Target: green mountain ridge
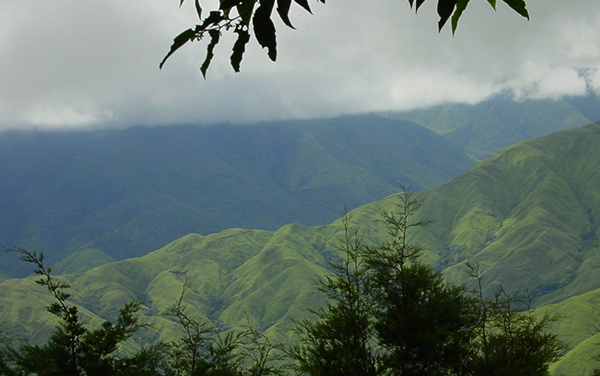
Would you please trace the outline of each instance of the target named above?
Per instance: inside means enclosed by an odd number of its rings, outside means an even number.
[[[431,108],[389,113],[386,116],[415,122],[442,135],[479,160],[489,157],[522,140],[543,136],[548,134],[589,124],[600,120],[600,97],[590,94],[585,96],[567,97],[555,100],[551,99],[514,101],[510,96],[499,95],[474,105],[462,104],[437,105]]]
[[[600,247],[598,230],[600,215],[600,123],[586,126],[519,143],[486,160],[439,187],[421,194],[426,200],[418,216],[436,219],[434,223],[413,233],[411,239],[426,249],[422,259],[436,265],[450,281],[470,283],[465,266],[467,261],[480,265],[486,293],[492,293],[500,283],[509,291],[532,291],[540,314],[546,310],[567,314],[551,328],[570,346],[562,359],[552,366],[555,373],[584,374],[597,365],[583,360],[600,351],[596,346],[600,291]],[[314,308],[325,301],[314,285],[327,271],[327,262],[339,257],[330,245],[341,235],[343,227],[340,220],[328,225],[312,227],[295,224],[286,225],[275,231],[232,229],[209,235],[190,234],[144,256],[105,264],[82,273],[59,276],[73,287],[73,302],[78,303],[89,320],[114,317],[118,307],[135,298],[143,301],[142,320],[160,329],[135,339],[137,344],[175,336],[177,328],[165,313],[178,296],[185,281],[190,285],[185,299],[189,312],[226,328],[242,325],[247,318],[271,336],[284,340],[291,338],[292,319],[307,316],[309,308]],[[3,327],[12,329],[26,338],[37,340],[44,338],[52,321],[44,308],[50,299],[42,288],[34,286],[31,278],[7,280],[0,284],[0,315],[3,319]],[[393,206],[395,198],[391,197],[352,210],[353,224],[362,230],[367,241],[382,240],[386,230],[376,219],[380,208]]]
[[[600,176],[598,168],[600,164],[600,133],[598,124],[594,124],[571,131],[559,132],[542,138],[522,142],[509,148],[426,195],[427,199],[421,214],[428,217],[441,219],[423,234],[425,248],[438,250],[438,262],[449,264],[445,274],[455,281],[464,281],[464,266],[466,259],[482,265],[488,280],[499,282],[511,289],[529,289],[538,295],[538,304],[554,302],[598,288],[600,284],[589,277],[598,271],[598,225],[600,218]],[[452,250],[459,250],[458,256]]]
[[[551,366],[552,374],[579,375],[584,375],[589,373],[591,369],[596,368],[599,364],[590,358],[600,353],[600,334],[598,330],[598,323],[600,319],[600,289],[597,289],[568,299],[560,303],[548,305],[540,308],[539,313],[551,312],[559,315],[563,318],[550,325],[549,330],[558,335],[566,342],[569,350],[559,361]]]
[[[433,188],[475,164],[459,148],[428,130],[406,121],[385,119],[375,115],[359,115],[322,120],[272,123],[249,126],[223,126],[208,127],[186,126],[76,132],[8,132],[0,135],[0,245],[44,251],[51,265],[63,259],[54,269],[64,273],[84,270],[108,261],[140,256],[188,233],[208,234],[234,227],[274,230],[287,223],[314,225],[332,222],[346,206],[351,209],[384,197],[396,191],[399,180],[420,189]],[[28,271],[13,258],[0,255],[0,273],[24,276]]]

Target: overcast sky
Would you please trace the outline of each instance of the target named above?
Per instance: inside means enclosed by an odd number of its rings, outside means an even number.
[[[204,124],[219,122],[245,123],[264,120],[307,118],[380,110],[400,110],[448,102],[476,103],[496,93],[507,91],[518,98],[559,97],[563,95],[583,95],[587,88],[600,88],[600,7],[599,0],[527,0],[531,21],[526,21],[499,1],[496,12],[483,0],[472,0],[453,38],[449,26],[438,34],[434,0],[428,0],[416,16],[405,0],[328,0],[325,5],[312,1],[313,16],[297,8],[291,15],[296,31],[277,23],[279,51],[277,63],[271,63],[263,50],[254,44],[248,48],[240,74],[233,73],[228,61],[233,40],[225,38],[216,49],[217,55],[205,81],[198,70],[204,57],[205,44],[193,43],[179,50],[160,71],[157,66],[168,50],[174,36],[197,22],[192,0],[178,8],[179,0],[5,0],[0,3],[0,130],[15,128],[113,127],[191,123]]]

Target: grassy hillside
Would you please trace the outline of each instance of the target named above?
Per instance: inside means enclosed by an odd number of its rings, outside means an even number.
[[[538,313],[542,314],[546,312],[556,313],[564,317],[551,325],[548,329],[561,337],[567,344],[568,350],[562,358],[550,367],[553,375],[587,375],[595,368],[600,368],[600,363],[591,360],[591,357],[600,354],[600,334],[597,329],[600,321],[600,288],[572,298],[559,303],[545,306],[539,309]]]
[[[558,100],[535,100],[515,101],[505,96],[498,96],[475,105],[457,104],[435,106],[431,108],[388,114],[385,116],[413,121],[444,136],[478,159],[484,159],[519,141],[542,136],[555,132],[585,125],[600,120],[600,98],[594,95],[579,97],[565,98]]]
[[[159,250],[142,257],[106,264],[86,272],[58,277],[73,286],[73,301],[80,305],[90,319],[115,317],[120,306],[133,299],[140,299],[144,304],[142,315],[145,321],[157,326],[161,331],[145,333],[142,341],[174,337],[174,326],[165,313],[179,295],[185,280],[190,284],[186,299],[187,309],[193,316],[207,320],[226,328],[243,324],[247,315],[252,322],[259,323],[260,329],[279,338],[288,338],[292,317],[301,317],[307,314],[306,308],[324,301],[314,287],[326,268],[326,257],[335,257],[326,251],[326,242],[335,226],[311,227],[288,225],[275,232],[233,229],[207,236],[193,234],[183,237]],[[8,328],[27,339],[37,340],[47,335],[49,326],[53,322],[43,308],[49,301],[48,291],[33,285],[32,278],[8,280],[0,284],[0,315],[3,319],[3,328]]]
[[[598,227],[600,220],[600,148],[600,125],[595,124],[569,131],[564,131],[541,138],[520,143],[490,158],[468,172],[460,175],[448,183],[428,193],[422,215],[438,219],[437,223],[420,236],[424,244],[435,253],[438,264],[446,270],[446,275],[453,280],[465,281],[464,266],[466,260],[481,264],[485,271],[484,275],[490,283],[497,281],[510,288],[531,289],[538,297],[538,304],[556,302],[600,287],[600,282],[590,277],[596,273],[599,260]]]
[[[556,372],[579,374],[596,364],[583,361],[596,351],[600,288],[600,248],[598,231],[600,220],[600,126],[595,124],[520,143],[492,157],[440,187],[423,193],[426,201],[419,215],[438,220],[433,224],[412,234],[412,240],[428,248],[423,258],[435,264],[452,281],[471,283],[467,276],[465,264],[467,260],[482,267],[485,290],[491,294],[500,283],[511,291],[528,289],[534,293],[538,309],[567,314],[552,327],[570,347],[564,358],[553,367]],[[292,319],[308,315],[308,309],[323,303],[323,298],[316,290],[315,282],[327,271],[327,261],[338,257],[331,246],[342,230],[339,220],[329,225],[314,227],[287,225],[275,231],[232,229],[206,236],[191,233],[146,256],[105,264],[85,272],[60,277],[73,285],[73,301],[81,305],[90,319],[114,317],[118,307],[135,298],[144,302],[143,319],[161,329],[136,339],[140,342],[173,337],[176,329],[165,313],[177,297],[186,279],[191,287],[185,298],[190,312],[225,328],[241,325],[248,318],[269,334],[284,340],[289,338]],[[5,326],[34,341],[47,335],[49,319],[43,308],[48,301],[47,291],[34,286],[31,279],[14,279],[0,283],[0,316]],[[368,241],[380,240],[386,231],[376,219],[379,208],[394,205],[393,196],[352,211],[353,223],[360,227]]]
[[[8,247],[17,246],[45,252],[50,263],[69,257],[55,267],[56,271],[69,272],[82,271],[105,262],[143,255],[175,239],[190,233],[210,234],[232,227],[274,230],[288,223],[315,225],[331,222],[337,218],[345,206],[351,209],[382,198],[396,190],[399,180],[418,189],[433,188],[472,166],[473,162],[455,146],[432,132],[405,121],[391,120],[372,115],[364,115],[323,120],[261,124],[243,127],[227,126],[203,127],[187,126],[77,132],[13,132],[0,134],[0,244]],[[0,254],[0,273],[25,276],[26,270],[13,259]]]

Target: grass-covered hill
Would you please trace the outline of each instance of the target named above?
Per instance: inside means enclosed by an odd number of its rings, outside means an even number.
[[[566,317],[554,324],[553,329],[569,346],[569,351],[552,369],[567,374],[583,374],[597,365],[586,360],[600,350],[597,346],[597,324],[600,317],[600,247],[598,233],[600,217],[600,126],[595,124],[519,143],[490,158],[438,188],[422,193],[426,200],[420,214],[437,220],[434,224],[413,233],[412,240],[427,248],[423,258],[443,270],[448,279],[469,283],[465,265],[466,260],[481,266],[486,291],[491,292],[500,284],[510,291],[529,289],[535,296],[537,309],[561,313]],[[139,299],[144,303],[143,318],[161,330],[147,333],[139,342],[173,337],[175,327],[164,314],[179,295],[183,284],[187,280],[190,287],[186,297],[189,312],[218,324],[233,326],[242,325],[247,318],[271,335],[284,339],[289,338],[292,320],[308,314],[308,310],[324,300],[314,284],[326,271],[327,261],[337,257],[331,246],[342,230],[340,220],[328,225],[312,227],[288,224],[275,231],[232,229],[206,236],[191,233],[146,256],[106,264],[83,273],[60,276],[73,286],[73,301],[79,304],[90,319],[115,317],[116,309],[132,299]],[[0,284],[0,314],[5,326],[35,340],[46,335],[50,317],[43,307],[49,300],[48,293],[28,279],[8,280]],[[376,219],[379,208],[393,205],[394,197],[352,210],[353,223],[361,228],[367,240],[380,240],[385,231]]]
[[[441,105],[430,108],[387,114],[387,116],[409,120],[414,122],[445,136],[449,140],[457,144],[467,152],[480,160],[488,157],[521,140],[537,137],[599,121],[600,117],[600,97],[592,94],[586,96],[568,97],[555,100],[549,99],[515,101],[507,96],[500,95],[474,105],[462,104]]]
[[[66,272],[82,271],[109,261],[146,254],[175,239],[190,233],[208,234],[235,227],[274,230],[288,223],[311,225],[328,223],[338,218],[345,206],[350,209],[380,199],[397,190],[397,182],[402,181],[418,189],[432,188],[473,166],[474,162],[457,147],[433,132],[406,121],[385,119],[374,115],[360,115],[332,119],[235,126],[222,125],[213,127],[186,126],[74,132],[10,132],[0,134],[0,245],[8,247],[17,246],[45,252],[50,263],[69,257],[54,269]],[[26,270],[13,259],[0,254],[0,281],[8,275],[25,275]]]
[[[422,214],[439,221],[420,235],[424,245],[435,252],[434,257],[449,278],[462,281],[466,278],[462,270],[467,259],[484,267],[486,280],[499,282],[511,289],[530,289],[538,298],[538,304],[560,301],[600,287],[600,279],[596,278],[600,264],[599,236],[600,212],[600,125],[595,124],[571,130],[560,132],[541,138],[522,142],[488,159],[471,170],[458,176],[450,182],[428,193]]]

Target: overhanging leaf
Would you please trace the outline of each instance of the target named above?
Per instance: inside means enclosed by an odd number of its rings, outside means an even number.
[[[309,4],[307,0],[294,0],[294,2],[301,6],[303,8],[307,11],[312,14],[312,12],[310,8]]]
[[[224,0],[220,2],[220,9],[224,10],[225,9],[229,9],[237,6],[243,1],[241,0]]]
[[[270,16],[275,5],[275,1],[277,0],[258,0],[259,3],[261,7],[263,7],[265,10],[269,15]]]
[[[426,0],[417,0],[415,10],[415,12],[419,12],[418,11],[421,6],[425,1]]]
[[[197,35],[196,31],[192,29],[187,29],[174,38],[173,44],[172,44],[168,53],[164,58],[159,65],[159,69],[162,69],[162,67],[168,58],[177,50],[186,43],[193,40]]]
[[[291,4],[292,0],[277,0],[277,11],[282,21],[289,27],[293,29],[295,29],[291,22],[289,18],[289,13],[291,6]]]
[[[441,30],[453,12],[457,2],[457,0],[438,0],[437,9],[438,17],[439,15],[438,29]]]
[[[252,12],[254,8],[256,1],[257,0],[242,0],[242,1],[237,7],[237,11],[240,16],[242,20],[244,25],[249,26],[251,17],[252,17]]]
[[[210,35],[211,39],[207,47],[207,54],[205,59],[200,69],[204,78],[206,79],[206,73],[211,61],[214,56],[214,47],[219,43],[220,37],[220,31],[212,29],[208,31],[209,35]]]
[[[456,4],[456,8],[452,16],[452,33],[454,34],[458,25],[458,22],[462,14],[466,8],[470,0],[458,0]]]
[[[233,47],[232,54],[230,58],[231,65],[236,73],[240,71],[240,64],[243,58],[243,55],[245,51],[245,47],[247,43],[248,43],[250,39],[250,35],[247,29],[243,28],[239,28],[234,31],[239,35]]]
[[[505,3],[519,14],[529,20],[529,16],[528,12],[526,8],[526,4],[524,0],[503,0]]]
[[[197,14],[200,20],[202,19],[202,8],[201,8],[199,0],[195,0],[195,6]]]
[[[276,47],[276,29],[270,17],[272,9],[267,5],[261,4],[254,13],[253,22],[253,27],[256,38],[259,44],[264,48],[268,48],[268,56],[272,61],[276,61],[277,52]]]

